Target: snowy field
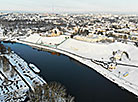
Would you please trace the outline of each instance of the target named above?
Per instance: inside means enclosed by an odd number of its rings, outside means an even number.
[[[65,37],[67,36],[63,35],[56,37],[41,37],[41,36],[37,34],[34,34],[30,36],[25,39],[24,41],[27,41],[40,44],[48,44],[53,45],[58,44],[65,40]]]
[[[65,50],[76,54],[85,57],[98,60],[105,62],[110,61],[110,59],[113,55],[112,56],[113,51],[117,51],[119,50],[127,52],[129,54],[130,60],[126,58],[125,58],[120,61],[121,60],[117,60],[117,63],[127,64],[129,65],[133,65],[137,66],[137,67],[120,65],[117,65],[115,69],[111,69],[110,72],[111,74],[116,76],[119,79],[129,83],[134,85],[133,86],[134,88],[138,88],[138,64],[138,56],[137,51],[138,53],[138,47],[135,46],[130,43],[129,44],[125,44],[120,42],[110,43],[112,44],[95,43],[91,43],[79,41],[72,39],[70,39],[68,40],[58,47],[59,48],[63,50]]]

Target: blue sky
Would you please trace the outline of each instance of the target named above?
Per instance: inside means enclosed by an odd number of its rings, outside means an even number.
[[[24,11],[28,11],[45,12],[89,12],[93,11],[106,12],[138,12],[138,8],[137,3],[138,5],[138,0],[0,0],[0,10],[5,10]]]

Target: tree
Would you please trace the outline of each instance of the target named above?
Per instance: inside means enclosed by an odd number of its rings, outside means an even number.
[[[9,63],[7,59],[3,57],[3,71],[5,72],[9,70],[10,68],[9,67]]]
[[[14,66],[12,66],[11,71],[9,72],[11,72],[10,76],[13,77],[15,74],[15,70]]]
[[[29,90],[27,95],[29,98],[30,99],[29,102],[74,102],[74,97],[68,96],[67,95],[65,87],[59,83],[55,82],[50,82],[49,84],[45,84],[41,86],[42,85],[38,86],[34,86],[34,91],[30,90]]]
[[[3,55],[6,51],[6,49],[4,45],[2,44],[0,44],[0,51]]]
[[[0,56],[0,68],[2,68],[2,56]]]
[[[12,53],[11,52],[11,48],[9,46],[8,48],[8,54]]]

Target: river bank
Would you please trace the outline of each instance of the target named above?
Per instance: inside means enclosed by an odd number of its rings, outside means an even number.
[[[46,80],[47,83],[54,81],[59,82],[63,85],[64,85],[67,90],[67,93],[69,93],[73,96],[75,97],[75,102],[99,102],[103,101],[108,102],[122,102],[120,101],[127,102],[136,102],[138,101],[137,97],[133,94],[129,92],[123,88],[121,88],[112,82],[110,81],[99,73],[96,72],[96,71],[72,58],[62,54],[56,53],[58,54],[54,54],[55,52],[48,50],[48,52],[44,49],[37,49],[34,47],[29,46],[25,44],[17,43],[2,43],[4,42],[1,43],[5,45],[3,46],[9,47],[16,53],[21,57],[28,63],[32,63],[39,67],[39,68],[41,71],[38,76],[42,76],[44,80]]]
[[[10,101],[8,100],[15,102],[15,101],[18,102],[23,101],[25,100],[27,96],[26,95],[27,91],[30,90],[34,91],[34,87],[35,85],[39,85],[48,84],[42,78],[31,70],[28,65],[21,57],[17,55],[14,51],[9,50],[4,53],[0,53],[0,84],[1,82],[0,89],[0,100],[1,102]]]
[[[98,57],[94,57],[98,55],[92,56],[94,55],[87,53],[88,55],[88,57],[85,53],[77,52],[78,50],[76,49],[79,49],[74,47],[78,42],[79,45],[83,45],[84,46],[83,42],[77,41],[75,40],[77,43],[76,43],[75,44],[73,39],[69,39],[69,40],[65,41],[64,43],[60,45],[56,48],[45,46],[41,45],[36,43],[18,40],[15,42],[26,44],[30,46],[33,46],[42,48],[58,52],[73,58],[82,63],[97,71],[98,72],[111,81],[122,87],[135,94],[136,95],[138,95],[137,81],[133,78],[136,78],[136,74],[132,73],[128,76],[132,76],[131,77],[127,77],[127,78],[122,75],[123,73],[129,70],[132,72],[133,72],[137,73],[137,69],[135,68],[130,68],[130,69],[126,66],[124,67],[123,65],[123,67],[118,65],[117,69],[112,71],[110,71],[102,67],[102,66],[92,62],[93,61],[98,59],[99,61],[99,55]],[[101,53],[101,55],[104,54],[102,57],[104,57],[105,61],[109,61],[107,57],[107,56],[108,53]],[[114,44],[111,45],[113,46],[118,46],[118,43]],[[118,74],[118,68],[120,72],[121,70],[121,75]],[[110,49],[106,50],[105,48],[105,51],[110,51]],[[80,47],[80,46],[78,47],[82,49],[84,47]],[[127,46],[123,44],[123,46],[124,46],[126,47]],[[136,60],[135,62],[133,61],[134,63],[131,64],[135,64]],[[70,42],[74,43],[72,44],[70,44]],[[73,46],[73,47],[68,46],[70,45]],[[98,54],[95,52],[95,53],[93,52],[94,54]],[[104,45],[103,45],[104,47],[106,46]],[[109,47],[108,45],[107,49]],[[101,49],[100,46],[99,49]],[[131,48],[130,45],[129,47]],[[71,48],[66,48],[69,47]],[[108,55],[108,57],[109,56],[111,55]],[[73,41],[69,41],[71,40]],[[88,44],[87,42],[86,44]],[[84,51],[83,49],[82,51]],[[132,53],[134,53],[133,51]],[[105,58],[104,55],[105,57],[106,54],[106,56]],[[100,59],[101,57],[100,55]],[[121,49],[121,46],[120,47]]]

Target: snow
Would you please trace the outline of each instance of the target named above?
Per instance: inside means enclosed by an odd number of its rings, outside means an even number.
[[[26,85],[19,75],[15,72],[14,71],[14,75],[11,77],[12,76],[8,74],[10,73],[12,68],[10,67],[12,66],[8,66],[11,68],[7,71],[5,73],[2,68],[3,66],[0,68],[1,73],[2,73],[3,73],[4,77],[5,76],[4,78],[0,73],[1,78],[0,83],[1,86],[0,91],[0,102],[6,102],[4,101],[8,98],[12,98],[12,97],[8,95],[14,95],[11,93],[17,92],[18,94],[18,95],[22,96],[22,94],[20,94],[25,92],[26,94],[26,90],[29,90],[29,86],[28,88]],[[7,84],[3,81],[5,81],[5,78],[6,77],[8,80],[8,84]],[[6,88],[3,86],[6,85]],[[17,81],[18,83],[19,84],[16,83]],[[18,85],[19,89],[17,87]],[[15,82],[15,86],[14,84]],[[22,84],[22,88],[21,86]],[[18,98],[17,96],[16,98]],[[13,101],[12,99],[11,101]]]
[[[11,101],[15,101],[14,98],[12,100],[12,97],[15,97],[18,99],[16,101],[18,102],[21,100],[17,97],[23,96],[29,89],[30,87],[33,91],[34,89],[33,85],[35,84],[34,81],[38,82],[39,85],[42,85],[46,83],[45,81],[31,70],[26,62],[16,54],[12,51],[13,52],[9,54],[5,54],[2,56],[4,56],[8,59],[10,63],[9,68],[9,70],[5,71],[3,69],[2,59],[0,62],[1,66],[0,67],[0,87],[1,85],[0,92],[0,102],[5,102],[6,99],[10,98]],[[14,74],[11,78],[11,72],[13,68],[12,66],[14,66]],[[15,92],[19,93],[15,96],[14,96],[13,92]],[[8,79],[8,83],[5,83],[5,78]],[[23,101],[24,100],[26,96],[25,96],[21,99]],[[6,88],[3,86],[6,85]]]
[[[90,43],[76,40],[72,39],[68,39],[63,43],[58,46],[56,50],[56,48],[48,47],[40,45],[36,45],[35,42],[36,42],[34,39],[33,43],[18,41],[20,43],[29,44],[27,45],[35,46],[51,50],[64,54],[71,57],[88,66],[95,70],[108,79],[113,82],[133,93],[138,96],[138,66],[138,56],[137,51],[138,53],[138,47],[135,46],[131,43],[126,44],[124,43],[119,42],[111,43]],[[90,61],[92,60],[84,59],[87,58],[88,58],[105,62],[109,62],[110,61],[110,57],[113,57],[113,51],[118,51],[118,50],[127,52],[130,57],[130,60],[127,59],[123,57],[124,58],[120,61],[118,60],[115,62],[123,64],[128,64],[126,65],[122,65],[118,64],[115,69],[110,69],[110,70],[103,68],[103,67],[92,62]],[[124,77],[123,74],[125,73],[128,72],[128,76]],[[50,42],[51,43],[54,44],[55,42],[54,40]],[[53,39],[55,39],[57,38],[58,41],[59,37]],[[84,57],[84,58],[79,57],[80,56],[81,56]],[[133,65],[131,66],[126,66],[128,65]],[[47,39],[47,37],[44,38]],[[47,40],[48,44],[49,42]],[[75,56],[78,55],[80,55],[79,56]],[[75,53],[76,55],[74,55]]]
[[[49,44],[53,45],[58,44],[65,40],[66,35],[62,35],[57,37],[43,37],[38,34],[34,34],[28,37],[23,41],[26,41],[31,42],[39,44],[43,43],[44,44]]]
[[[11,56],[5,55],[9,60],[12,64],[12,65],[17,66],[15,68],[18,72],[28,84],[31,88],[33,91],[34,89],[32,85],[35,84],[32,82],[34,81],[29,78],[35,79],[33,78],[38,79],[38,75],[33,72],[29,67],[26,62],[22,59],[16,54],[14,54],[16,53],[12,54],[12,59]],[[40,80],[37,81],[41,84],[45,84]],[[20,67],[19,65],[20,63]]]
[[[138,48],[130,44],[126,44],[119,42],[109,44],[95,43],[91,43],[79,41],[72,39],[70,39],[68,40],[61,45],[57,47],[59,48],[79,55],[90,58],[98,60],[107,61],[109,61],[109,59],[112,55],[112,52],[115,51],[120,50],[128,52],[130,56],[130,61],[127,60],[117,61],[118,62],[126,64],[129,64],[138,66],[138,58],[137,51],[138,53]],[[111,71],[109,75],[112,77],[114,74],[118,80],[122,81],[120,80],[122,79],[126,82],[134,84],[131,87],[138,89],[138,71],[138,67],[134,67],[126,66],[117,65],[117,68]],[[124,72],[125,73],[127,72],[129,73],[128,76],[124,77],[123,76]],[[118,77],[119,75],[118,71],[119,73],[120,71],[122,75],[119,76],[121,77]],[[86,64],[88,65],[88,66],[92,64],[90,63]],[[86,61],[80,61],[84,63]],[[137,91],[137,96],[138,94],[138,90]],[[92,65],[91,67],[93,67]]]

